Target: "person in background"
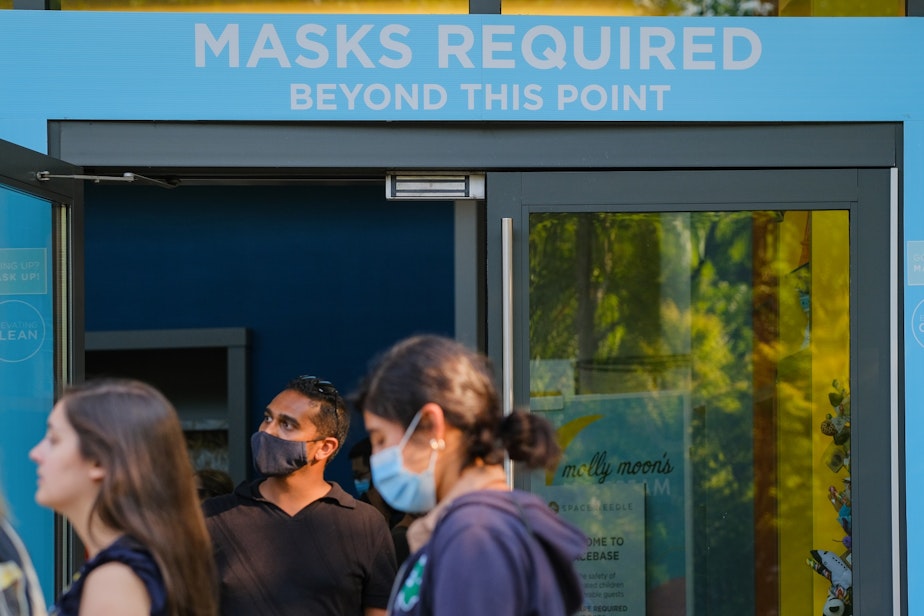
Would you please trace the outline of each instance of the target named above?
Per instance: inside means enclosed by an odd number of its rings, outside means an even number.
[[[208,498],[231,493],[234,488],[234,483],[230,475],[223,470],[210,468],[203,468],[195,471],[195,481],[199,498],[203,501]]]
[[[70,586],[59,598],[51,613],[62,616],[128,615],[175,616],[214,616],[216,608],[215,580],[209,540],[193,480],[193,471],[178,416],[169,401],[157,389],[136,380],[94,380],[67,390],[50,412],[45,437],[30,451],[30,458],[37,463],[38,483],[35,500],[68,518],[89,556]]]
[[[37,577],[29,556],[22,542],[9,522],[6,505],[0,496],[0,614],[7,616],[43,616],[47,613],[45,604]]]
[[[408,530],[412,522],[418,518],[421,514],[405,513],[401,519],[391,528],[391,534],[395,549],[397,562],[401,565],[407,559],[410,554],[410,550],[407,535]]]
[[[396,560],[399,565],[409,556],[409,548],[406,535],[409,525],[418,516],[393,509],[382,497],[372,481],[370,464],[371,450],[370,438],[366,437],[356,443],[349,452],[354,481],[354,486],[361,501],[369,503],[381,512],[388,523],[395,548]]]
[[[413,513],[430,512],[412,523],[408,531],[411,554],[399,573],[389,604],[389,614],[437,615],[556,616],[576,613],[583,605],[583,589],[574,561],[587,550],[584,534],[554,514],[542,500],[530,493],[510,490],[503,466],[505,451],[514,459],[534,468],[551,466],[560,454],[551,424],[536,415],[518,411],[504,417],[488,359],[451,339],[438,336],[415,336],[397,343],[376,360],[355,396],[355,403],[362,412],[372,446],[371,467],[374,484],[391,507]]]
[[[369,439],[365,437],[353,445],[348,454],[350,460],[355,490],[359,500],[370,504],[382,513],[390,528],[403,517],[403,513],[395,510],[386,503],[379,494],[372,481],[369,461],[371,454],[371,445]]]
[[[310,376],[294,378],[266,407],[262,424],[251,440],[255,468],[264,478],[239,485],[232,494],[206,500],[203,504],[208,527],[213,539],[220,580],[220,613],[229,616],[257,614],[331,616],[384,616],[389,592],[396,570],[394,550],[385,519],[375,508],[350,496],[337,483],[325,480],[325,468],[346,438],[350,419],[342,398],[332,383]]]

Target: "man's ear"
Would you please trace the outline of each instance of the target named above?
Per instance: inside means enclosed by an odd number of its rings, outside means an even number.
[[[333,437],[327,437],[319,442],[320,446],[315,453],[315,458],[318,462],[322,462],[326,463],[327,460],[336,453],[339,447],[339,442],[337,438]]]

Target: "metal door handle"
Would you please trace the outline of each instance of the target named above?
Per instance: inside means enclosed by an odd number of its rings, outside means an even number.
[[[513,411],[513,270],[513,218],[502,218],[502,225],[502,342],[502,406],[505,416]]]
[[[513,412],[514,393],[513,388],[513,242],[513,218],[502,218],[502,340],[502,379],[501,388],[503,412],[505,416]],[[506,455],[504,464],[508,485],[513,488],[513,466]]]

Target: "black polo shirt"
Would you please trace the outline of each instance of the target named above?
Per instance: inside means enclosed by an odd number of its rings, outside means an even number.
[[[386,608],[392,583],[396,573],[395,552],[389,529],[382,515],[373,506],[357,501],[333,481],[329,493],[291,516],[261,496],[258,489],[259,481],[243,483],[231,494],[208,499],[203,505],[207,526],[212,538],[220,581],[220,614],[227,616],[269,615],[360,616],[366,607]]]

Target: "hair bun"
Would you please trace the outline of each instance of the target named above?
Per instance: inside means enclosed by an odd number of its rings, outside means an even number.
[[[504,417],[500,427],[500,437],[509,455],[512,460],[524,462],[529,468],[552,468],[557,462],[561,453],[560,448],[555,438],[555,432],[550,422],[543,417],[525,411],[517,410]]]

